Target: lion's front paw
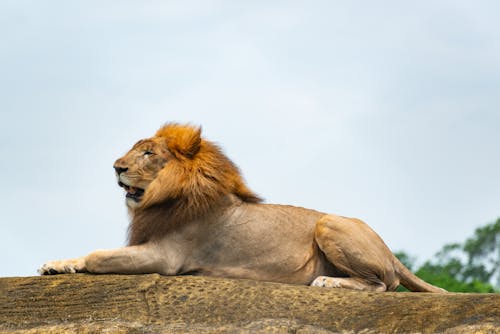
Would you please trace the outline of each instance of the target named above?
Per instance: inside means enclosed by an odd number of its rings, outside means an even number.
[[[85,262],[83,258],[78,258],[78,259],[50,261],[42,265],[43,266],[37,270],[40,275],[49,275],[70,273],[85,272]]]

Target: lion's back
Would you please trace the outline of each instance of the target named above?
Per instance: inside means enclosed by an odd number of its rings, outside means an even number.
[[[254,239],[256,243],[260,242],[264,243],[268,241],[274,244],[287,245],[291,247],[296,247],[304,245],[309,245],[314,236],[314,231],[316,223],[324,213],[309,209],[288,205],[266,204],[243,204],[237,208],[229,223],[235,226],[239,226],[237,233],[241,235],[245,238]]]

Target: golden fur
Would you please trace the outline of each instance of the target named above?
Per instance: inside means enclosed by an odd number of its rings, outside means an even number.
[[[126,190],[127,205],[131,215],[129,230],[129,245],[120,249],[96,251],[82,258],[47,262],[39,271],[43,274],[83,272],[132,274],[145,273],[159,273],[165,275],[191,274],[252,279],[319,286],[375,291],[394,291],[400,283],[413,291],[443,292],[444,290],[426,283],[414,275],[397,260],[379,236],[363,222],[358,219],[322,213],[309,209],[261,203],[261,199],[246,186],[237,167],[227,158],[217,146],[201,137],[201,128],[173,123],[162,126],[153,137],[139,141],[127,154],[115,162],[118,184]]]
[[[247,188],[238,169],[221,151],[216,145],[201,138],[201,129],[193,126],[183,126],[174,123],[166,125],[158,130],[152,141],[158,145],[166,145],[168,152],[163,152],[167,161],[146,190],[140,205],[132,211],[132,220],[129,230],[129,245],[141,244],[152,238],[160,238],[177,224],[201,217],[220,208],[228,194],[234,194],[244,202],[257,203],[262,200]],[[141,150],[141,145],[137,145],[126,156],[120,159],[120,163],[128,164],[129,168],[135,167],[127,159],[129,155],[134,157],[133,150]]]

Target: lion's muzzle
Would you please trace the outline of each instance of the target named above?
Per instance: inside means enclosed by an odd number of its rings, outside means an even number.
[[[118,181],[118,185],[126,190],[126,198],[134,200],[135,202],[139,202],[144,194],[145,190],[140,188],[130,186],[121,181]]]

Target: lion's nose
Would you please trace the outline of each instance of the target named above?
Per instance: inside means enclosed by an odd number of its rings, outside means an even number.
[[[118,166],[114,166],[114,168],[117,174],[120,175],[122,173],[127,171],[128,169],[129,168],[125,168]]]

